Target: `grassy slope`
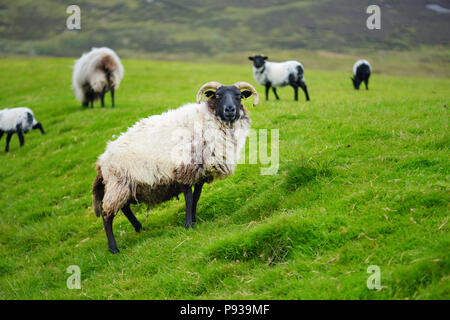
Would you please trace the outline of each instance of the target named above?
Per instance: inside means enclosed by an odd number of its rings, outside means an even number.
[[[199,205],[198,222],[195,231],[184,231],[184,202],[182,198],[154,208],[145,223],[145,207],[136,210],[147,231],[137,235],[122,214],[115,221],[115,231],[121,253],[113,256],[108,251],[101,221],[92,213],[90,189],[95,175],[94,162],[112,135],[120,133],[140,118],[192,101],[198,87],[209,79],[231,84],[238,80],[253,81],[250,66],[216,65],[125,60],[126,76],[117,95],[117,109],[82,109],[74,99],[70,86],[72,59],[48,59],[30,60],[11,59],[0,61],[0,107],[30,106],[49,133],[44,137],[35,131],[27,134],[25,147],[19,149],[16,135],[9,154],[0,154],[0,299],[31,298],[293,298],[298,299],[321,298],[391,298],[400,299],[449,298],[449,259],[448,210],[449,143],[448,114],[449,79],[405,78],[374,74],[370,91],[354,92],[346,72],[307,71],[307,76],[312,102],[293,103],[291,89],[279,89],[281,101],[262,102],[256,109],[249,107],[254,128],[280,128],[280,173],[275,176],[260,176],[258,165],[240,165],[234,176],[206,187]],[[366,288],[367,267],[372,264],[380,265],[383,289],[377,292]],[[66,267],[79,264],[82,272],[82,290],[68,290]]]

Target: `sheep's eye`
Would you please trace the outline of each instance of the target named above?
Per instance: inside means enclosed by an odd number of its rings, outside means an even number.
[[[222,96],[216,94],[215,97],[217,99],[218,99]]]

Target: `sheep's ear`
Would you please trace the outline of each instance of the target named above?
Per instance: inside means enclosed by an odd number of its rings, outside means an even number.
[[[251,96],[252,94],[252,92],[248,90],[243,90],[241,93],[241,95],[245,98],[247,98]]]
[[[252,61],[254,60],[254,57],[250,56],[247,58]]]
[[[207,98],[210,98],[214,96],[215,94],[215,92],[211,90],[209,90],[204,93]]]
[[[267,60],[269,58],[266,56],[262,58],[265,60]]]

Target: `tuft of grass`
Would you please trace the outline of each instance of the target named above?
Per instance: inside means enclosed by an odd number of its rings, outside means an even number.
[[[344,240],[352,236],[350,233],[342,234],[339,225],[335,224],[331,221],[321,222],[313,217],[306,217],[300,214],[290,214],[276,217],[260,225],[239,234],[234,234],[222,240],[216,242],[206,250],[206,255],[213,259],[222,259],[234,261],[244,261],[252,259],[257,259],[265,262],[270,265],[284,261],[287,259],[290,252],[295,249],[297,253],[313,256],[318,250],[329,249],[334,246],[339,246]]]
[[[329,177],[332,175],[331,164],[327,162],[320,162],[312,160],[307,161],[303,159],[295,160],[287,165],[285,169],[286,175],[284,183],[284,187],[289,191],[295,191],[301,187],[311,182],[319,182],[321,179]]]

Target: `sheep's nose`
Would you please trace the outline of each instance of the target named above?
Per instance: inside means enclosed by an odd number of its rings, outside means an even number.
[[[224,110],[225,112],[225,114],[234,114],[236,110],[235,106],[233,105],[227,105]]]

